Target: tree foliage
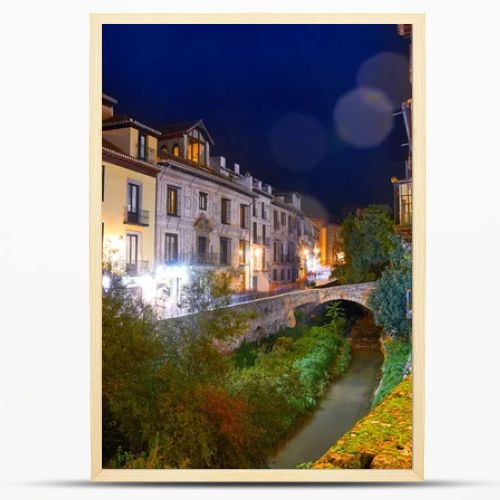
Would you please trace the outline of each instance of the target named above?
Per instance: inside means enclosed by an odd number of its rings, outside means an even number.
[[[355,214],[349,214],[342,223],[342,233],[345,257],[345,264],[337,269],[334,274],[343,283],[356,283],[376,280],[388,264],[392,253],[397,245],[397,238],[392,229],[392,221],[388,207],[379,205],[371,205]]]
[[[308,328],[303,326],[303,333],[298,337],[279,336],[270,349],[259,348],[255,365],[245,369],[238,368],[232,356],[219,349],[218,344],[240,335],[248,319],[248,314],[221,307],[228,304],[230,278],[209,273],[194,280],[183,296],[184,306],[194,314],[179,322],[158,321],[151,308],[137,299],[116,280],[103,297],[103,455],[105,466],[115,468],[242,468],[265,467],[267,458],[279,441],[290,429],[298,416],[314,406],[330,378],[344,370],[349,362],[349,346],[340,332],[344,321],[342,311],[337,308],[326,325]]]
[[[374,319],[376,324],[383,327],[385,332],[390,336],[401,337],[409,337],[411,334],[411,318],[407,318],[407,290],[411,289],[412,285],[412,264],[411,253],[409,249],[405,249],[402,243],[399,243],[395,249],[391,254],[391,265],[382,274],[380,278],[377,282],[377,286],[369,298],[369,304],[373,312]]]

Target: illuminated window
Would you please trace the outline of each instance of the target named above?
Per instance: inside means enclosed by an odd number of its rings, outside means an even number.
[[[175,156],[180,156],[180,148],[178,144],[177,143],[173,145],[172,150],[172,154]]]
[[[189,133],[188,138],[188,159],[196,163],[205,164],[205,141],[199,129],[194,129]]]
[[[126,238],[126,264],[127,274],[133,275],[137,274],[138,270],[138,256],[139,238],[137,234],[131,234],[127,233]]]
[[[170,263],[178,261],[178,235],[170,233],[165,233],[165,263]]]
[[[167,215],[174,216],[179,216],[179,189],[172,186],[167,186]]]
[[[246,245],[246,241],[244,240],[239,240],[239,264],[241,265],[245,265],[246,263],[247,252]]]

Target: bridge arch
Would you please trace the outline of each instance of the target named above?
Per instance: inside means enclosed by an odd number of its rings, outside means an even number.
[[[273,334],[283,328],[296,326],[295,310],[302,307],[311,308],[330,301],[343,300],[357,303],[369,310],[368,300],[375,286],[374,282],[350,285],[334,286],[330,288],[298,290],[274,296],[236,304],[228,306],[235,309],[252,311],[255,317],[249,321],[248,329],[245,335],[237,341],[238,345],[245,340],[253,341]]]

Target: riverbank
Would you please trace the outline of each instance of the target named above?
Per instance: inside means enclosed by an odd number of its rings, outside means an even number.
[[[407,366],[411,356],[411,340],[394,338],[388,337],[384,337],[381,341],[384,354],[384,363],[382,369],[382,376],[379,387],[377,389],[373,401],[373,407],[379,404],[386,396],[395,387],[403,380]]]
[[[292,436],[286,440],[269,461],[269,467],[274,468],[293,468],[302,463],[315,460],[326,452],[333,442],[334,443],[361,418],[370,410],[373,393],[380,379],[380,369],[384,358],[379,348],[375,345],[371,348],[353,346],[352,351],[352,361],[346,372],[331,384],[316,408],[302,420],[294,430]]]
[[[231,396],[239,399],[250,411],[251,419],[258,431],[252,435],[250,446],[265,452],[268,458],[276,448],[298,424],[302,418],[315,409],[330,386],[331,381],[346,371],[350,362],[350,342],[344,338],[346,324],[341,328],[330,322],[319,326],[304,325],[284,331],[258,345],[244,345],[234,354],[235,368],[229,375],[224,386]],[[322,442],[328,442],[326,437]]]
[[[412,465],[412,376],[410,375],[391,391],[387,397],[362,419],[347,433],[325,454],[318,460],[311,465],[312,469],[410,469]]]

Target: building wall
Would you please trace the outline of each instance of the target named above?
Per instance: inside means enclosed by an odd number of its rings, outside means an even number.
[[[270,287],[270,278],[272,254],[272,248],[271,215],[271,198],[267,196],[259,194],[253,202],[251,209],[251,247],[252,267],[251,288],[257,291],[264,292],[269,291]],[[254,235],[254,223],[256,226],[257,231]]]
[[[125,245],[127,233],[139,234],[139,261],[147,261],[147,270],[154,271],[154,258],[156,183],[155,178],[108,162],[103,162],[104,170],[104,199],[102,203],[103,243],[103,260],[115,259],[118,265],[123,267],[125,263]],[[124,223],[126,215],[128,181],[133,181],[139,185],[140,209],[149,211],[149,226],[144,226]]]
[[[212,181],[183,171],[176,170],[164,165],[158,178],[157,191],[156,236],[155,254],[158,263],[165,263],[168,268],[183,266],[192,269],[214,268],[234,271],[235,275],[232,284],[233,288],[242,291],[247,290],[251,287],[250,216],[252,197],[225,186],[219,185]],[[166,263],[166,233],[177,236],[178,246],[178,264]],[[167,215],[167,198],[169,186],[177,188],[179,216]],[[197,236],[207,237],[207,253],[208,260],[201,263],[197,260]],[[230,242],[230,265],[225,265],[220,262],[221,246],[220,237],[228,238]],[[221,198],[230,199],[230,224],[222,224],[221,219]],[[248,206],[248,228],[240,228],[240,205]],[[207,210],[201,210],[199,204],[200,192],[208,194]],[[242,260],[239,250],[240,240],[245,242],[246,251]]]
[[[272,209],[271,228],[272,232],[271,279],[271,285],[273,289],[288,287],[295,284],[299,277],[299,271],[300,263],[298,257],[299,250],[297,224],[298,217],[296,212],[292,207],[288,208],[281,204],[272,203]],[[278,225],[275,224],[275,212],[277,216]]]
[[[138,158],[138,150],[139,132],[136,128],[128,127],[121,128],[103,131],[103,137],[116,146],[125,153],[135,158]],[[158,149],[158,142],[157,138],[150,134],[146,134],[147,138],[147,148],[151,148],[151,156],[148,158],[151,163],[156,163],[157,158],[156,157]]]

